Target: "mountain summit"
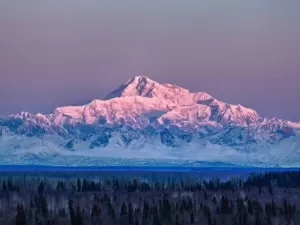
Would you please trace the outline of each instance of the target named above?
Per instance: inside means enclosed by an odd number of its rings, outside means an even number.
[[[158,83],[145,76],[136,76],[122,84],[121,86],[113,91],[107,95],[106,99],[109,99],[117,97],[133,96],[152,97],[152,93],[155,87],[162,86]]]
[[[187,165],[195,161],[218,162],[247,166],[299,166],[300,133],[300,124],[278,119],[261,118],[256,111],[242,106],[225,103],[204,92],[198,92],[194,93],[186,89],[170,84],[161,84],[144,76],[138,76],[129,80],[107,95],[105,100],[95,100],[82,106],[74,106],[58,107],[50,115],[23,113],[0,119],[0,164],[35,164],[83,166],[92,165],[96,166],[111,165]]]
[[[139,96],[149,98],[157,98],[175,103],[181,105],[190,105],[194,104],[198,101],[212,99],[212,97],[206,93],[202,92],[196,93],[192,93],[188,90],[174,85],[168,84],[161,84],[145,76],[138,76],[129,80],[123,84],[118,88],[109,94],[107,95],[106,99],[109,99],[117,97],[135,96]]]

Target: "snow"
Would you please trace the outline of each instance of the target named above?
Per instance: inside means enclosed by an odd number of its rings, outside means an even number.
[[[49,137],[43,141],[37,138],[31,140],[15,136],[5,137],[6,140],[1,140],[0,145],[3,141],[6,143],[7,151],[1,151],[1,155],[0,164],[38,164],[46,160],[46,165],[99,166],[106,165],[106,161],[103,165],[103,160],[108,159],[114,164],[123,165],[128,165],[128,163],[134,163],[151,161],[159,163],[166,162],[177,164],[179,166],[188,162],[202,161],[205,162],[220,162],[243,166],[279,166],[284,167],[295,166],[299,166],[300,154],[300,137],[294,137],[283,141],[276,145],[263,145],[257,150],[249,153],[238,151],[230,147],[226,147],[197,140],[183,146],[179,146],[175,152],[173,148],[166,148],[157,138],[150,143],[146,140],[140,140],[129,148],[123,148],[117,145],[119,138],[117,134],[109,146],[103,149],[99,148],[88,150],[85,142],[78,146],[78,149],[71,151],[65,149],[58,144],[63,140]],[[23,143],[17,148],[12,147],[15,142]]]
[[[297,122],[292,122],[288,121],[289,126],[296,129],[300,129],[300,122],[296,123]]]

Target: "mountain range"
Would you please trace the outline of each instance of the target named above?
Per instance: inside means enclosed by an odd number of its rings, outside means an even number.
[[[188,90],[172,84],[161,84],[144,76],[138,76],[129,80],[107,95],[104,100],[96,99],[83,106],[69,106],[56,108],[51,114],[33,114],[25,112],[0,119],[0,164],[5,165],[100,166],[235,166],[279,167],[300,167],[300,123],[293,122],[276,118],[263,118],[256,111],[243,106],[225,103],[204,92],[194,93]]]

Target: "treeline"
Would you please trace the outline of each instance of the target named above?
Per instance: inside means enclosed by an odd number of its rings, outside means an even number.
[[[300,171],[291,172],[271,172],[263,174],[253,174],[245,179],[233,179],[226,181],[215,180],[189,182],[170,179],[163,181],[148,181],[138,178],[129,180],[112,178],[108,179],[101,179],[101,172],[98,179],[80,177],[76,179],[26,176],[1,176],[2,189],[0,193],[0,224],[11,225],[49,225],[53,224],[62,225],[182,225],[253,225],[300,224],[300,216],[298,212],[300,196],[299,183],[300,183]]]

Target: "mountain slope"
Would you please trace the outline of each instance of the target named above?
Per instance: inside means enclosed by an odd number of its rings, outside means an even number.
[[[271,166],[286,166],[290,164],[297,165],[300,138],[299,137],[300,123],[295,123],[274,118],[270,119],[262,118],[254,110],[238,105],[233,105],[222,102],[203,92],[194,93],[174,85],[168,84],[160,84],[142,75],[129,80],[107,95],[106,100],[95,100],[83,106],[75,106],[59,107],[50,114],[46,115],[23,112],[0,120],[0,164],[23,164],[78,165],[82,166],[116,164],[152,165],[161,163],[173,165],[188,165],[194,161],[213,162],[220,162],[240,165]]]

